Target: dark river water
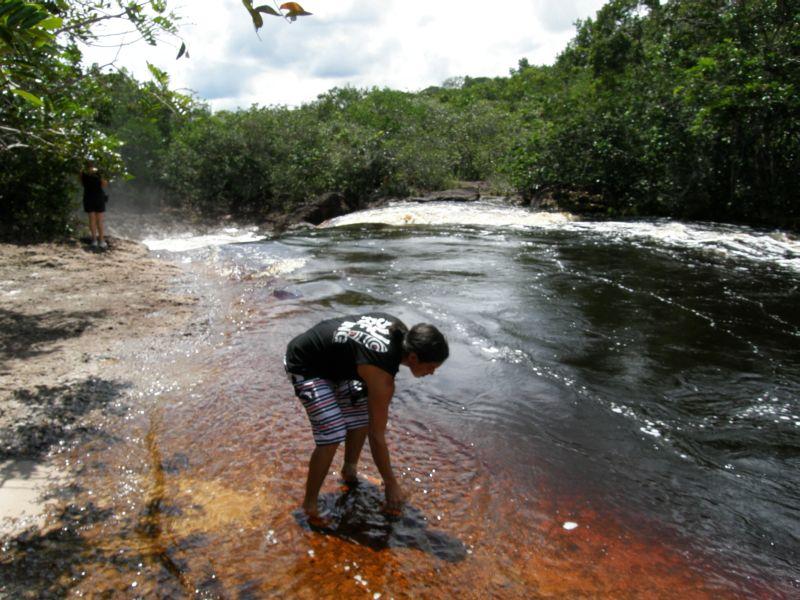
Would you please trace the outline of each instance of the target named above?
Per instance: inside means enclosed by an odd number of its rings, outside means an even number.
[[[110,439],[70,451],[81,468],[81,511],[67,531],[80,545],[63,574],[65,589],[125,596],[258,598],[262,597],[469,598],[607,597],[612,598],[791,598],[800,594],[800,244],[783,234],[707,224],[582,222],[487,205],[405,205],[340,219],[329,226],[262,238],[254,232],[230,231],[214,236],[146,240],[155,254],[182,264],[207,311],[206,328],[163,354],[141,349],[140,371],[130,376],[141,388],[123,416],[106,423]],[[281,372],[285,342],[322,318],[364,310],[390,311],[410,325],[423,320],[438,325],[450,341],[451,357],[434,376],[416,380],[402,367],[391,411],[389,443],[410,502],[400,518],[382,514],[380,480],[367,451],[361,461],[362,486],[344,491],[333,473],[323,488],[323,501],[336,520],[332,532],[311,532],[297,513],[312,442],[304,413]]]

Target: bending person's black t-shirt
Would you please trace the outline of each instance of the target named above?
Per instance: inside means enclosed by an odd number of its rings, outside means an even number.
[[[399,319],[388,314],[376,312],[330,319],[321,322],[289,342],[286,355],[286,365],[289,372],[311,377],[317,377],[338,381],[359,379],[356,366],[363,364],[375,365],[395,377],[402,358],[402,341],[407,328]]]

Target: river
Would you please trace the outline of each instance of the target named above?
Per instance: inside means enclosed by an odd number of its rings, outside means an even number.
[[[254,230],[227,230],[208,235],[146,236],[152,252],[182,265],[207,311],[206,328],[161,356],[141,350],[141,368],[130,376],[142,390],[131,408],[106,424],[109,439],[73,451],[82,465],[83,508],[94,518],[75,517],[87,568],[70,569],[77,590],[113,590],[123,596],[446,598],[608,597],[613,598],[790,598],[800,593],[800,244],[785,234],[724,225],[662,221],[592,222],[483,202],[475,204],[402,204],[346,216],[318,227],[264,237]],[[308,530],[296,513],[312,443],[305,416],[282,373],[282,352],[289,339],[322,318],[366,310],[390,311],[408,324],[431,321],[448,336],[452,356],[434,376],[416,380],[402,367],[391,411],[389,439],[394,463],[411,500],[399,519],[382,514],[378,474],[365,450],[361,468],[364,485],[346,493],[332,474],[323,488],[323,501],[335,518],[335,529],[325,534]]]

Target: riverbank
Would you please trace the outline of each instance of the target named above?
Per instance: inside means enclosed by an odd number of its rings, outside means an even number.
[[[125,375],[136,367],[125,360],[126,349],[134,342],[145,343],[155,348],[164,347],[174,337],[183,335],[196,306],[196,298],[176,290],[180,267],[149,257],[147,249],[139,243],[111,238],[109,250],[100,253],[79,242],[19,246],[0,243],[0,507],[0,536],[41,524],[45,499],[54,487],[66,485],[70,477],[53,458],[55,449],[77,443],[92,432],[91,421],[104,412],[118,409],[122,392],[131,386]]]

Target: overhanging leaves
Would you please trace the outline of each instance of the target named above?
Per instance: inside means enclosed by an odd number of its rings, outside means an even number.
[[[274,16],[280,17],[282,15],[278,11],[267,5],[262,5],[255,8],[256,11],[261,13],[268,14]]]
[[[295,2],[287,2],[280,6],[281,10],[287,11],[286,16],[292,21],[296,20],[297,16],[308,16],[312,14],[304,10],[302,6]]]
[[[19,96],[35,106],[43,106],[43,100],[37,96],[31,93],[21,89],[10,89],[11,93]]]

